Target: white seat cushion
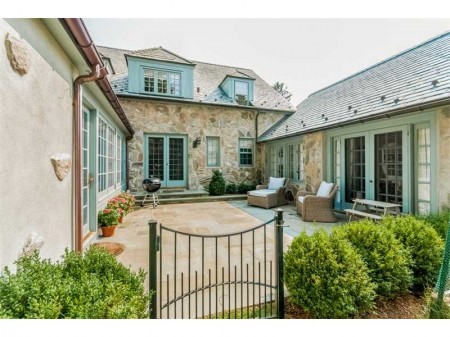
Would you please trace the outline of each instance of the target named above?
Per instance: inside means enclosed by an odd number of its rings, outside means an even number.
[[[261,197],[266,197],[271,194],[275,194],[276,192],[274,190],[264,189],[259,189],[261,190],[257,190],[249,191],[248,194],[252,196]]]
[[[268,189],[271,190],[275,190],[284,186],[285,178],[278,178],[270,177],[269,180]]]
[[[302,203],[304,202],[304,196],[299,196],[298,199],[299,202]]]
[[[320,197],[328,197],[333,188],[334,184],[332,183],[328,183],[324,181],[322,181],[318,191],[316,195]]]

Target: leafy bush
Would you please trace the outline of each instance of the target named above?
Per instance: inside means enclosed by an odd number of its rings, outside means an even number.
[[[249,191],[255,190],[256,189],[256,185],[251,183],[241,182],[240,184],[239,182],[237,189],[239,194],[245,194]]]
[[[409,250],[412,262],[411,267],[413,274],[413,286],[418,290],[423,290],[428,286],[434,286],[438,275],[443,253],[443,242],[435,230],[423,221],[418,219],[413,216],[406,216],[402,217],[384,217],[381,223],[394,233],[395,237]]]
[[[237,185],[234,183],[227,183],[226,188],[226,193],[229,194],[233,194],[237,192]]]
[[[445,240],[446,238],[448,227],[448,223],[450,219],[450,208],[447,208],[438,213],[430,213],[425,215],[421,215],[417,216],[418,218],[423,220],[427,222],[431,227],[433,227],[442,239]]]
[[[7,318],[87,318],[91,319],[104,318],[148,318],[148,309],[151,295],[145,292],[143,284],[145,277],[145,271],[135,273],[116,261],[115,257],[100,248],[91,248],[86,251],[84,256],[78,253],[66,251],[62,261],[53,263],[49,260],[41,259],[38,254],[21,258],[16,263],[18,271],[14,274],[6,267],[0,277],[0,317]]]
[[[366,310],[372,307],[375,294],[374,289],[375,285],[371,283],[366,265],[348,241],[329,236],[324,230],[320,229],[310,237],[304,232],[295,237],[284,257],[285,277],[285,282],[293,303],[297,304],[316,318],[345,318]]]
[[[355,248],[362,257],[368,268],[371,281],[376,284],[376,291],[378,295],[385,297],[394,297],[407,291],[412,282],[412,274],[410,268],[411,260],[408,251],[403,246],[395,237],[393,233],[386,228],[367,219],[351,223],[338,228],[333,231],[332,235],[339,239],[347,239]]]
[[[426,315],[425,313],[426,318],[435,319],[450,319],[450,306],[446,303],[442,301],[438,301],[437,299],[429,298],[427,302]]]
[[[208,189],[209,194],[215,196],[223,195],[225,192],[226,187],[226,183],[222,173],[218,170],[213,170],[212,175],[211,181],[210,181]]]

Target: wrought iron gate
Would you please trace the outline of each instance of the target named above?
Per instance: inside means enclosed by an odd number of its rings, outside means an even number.
[[[169,228],[159,225],[159,232],[156,220],[150,220],[149,289],[155,291],[151,304],[151,318],[284,318],[283,251],[283,210],[277,209],[272,219],[255,227],[238,232],[217,235],[190,233]],[[273,236],[267,228],[272,230]]]

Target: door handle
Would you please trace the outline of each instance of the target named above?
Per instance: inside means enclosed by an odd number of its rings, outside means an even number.
[[[93,176],[89,174],[87,177],[87,185],[89,188],[91,184],[94,180],[94,176]]]

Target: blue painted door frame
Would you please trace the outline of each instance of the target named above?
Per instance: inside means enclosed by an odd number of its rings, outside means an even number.
[[[187,157],[187,135],[171,134],[145,134],[144,139],[144,178],[149,178],[149,156],[151,155],[149,145],[149,141],[152,139],[162,143],[163,150],[160,155],[160,160],[162,167],[160,176],[155,176],[161,180],[161,187],[186,187],[187,185],[188,166]]]

